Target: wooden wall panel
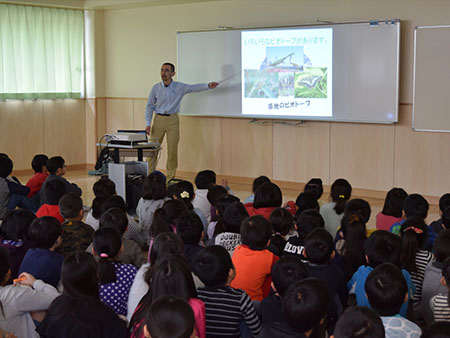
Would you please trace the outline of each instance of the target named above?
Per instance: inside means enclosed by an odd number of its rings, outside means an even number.
[[[364,189],[383,190],[388,190],[393,187],[394,179],[393,175],[394,153],[394,126],[390,125],[346,123],[332,123],[330,135],[330,183],[340,177],[345,178],[355,187]]]
[[[322,178],[324,184],[329,184],[329,168],[330,146],[330,122],[306,122],[306,124],[296,126],[292,123],[284,124],[273,124],[273,179],[279,180],[297,182],[306,182],[313,177],[318,177]]]
[[[96,163],[97,157],[97,148],[96,144],[101,136],[99,138],[98,132],[97,121],[98,115],[97,117],[96,100],[94,99],[87,99],[85,102],[86,126],[86,163],[92,164]]]
[[[85,100],[43,100],[44,118],[44,136],[45,152],[49,157],[58,155],[64,157],[67,164],[75,164],[86,163],[86,127]]]
[[[221,147],[222,153],[222,174],[227,175],[249,177],[253,178],[262,175],[273,177],[273,161],[272,124],[252,124],[246,119],[237,119],[223,118],[221,131],[222,137],[222,142]]]
[[[96,101],[97,121],[97,134],[99,139],[105,134],[107,129],[106,122],[106,99],[104,98],[97,98]]]
[[[107,98],[106,101],[106,133],[114,133],[121,129],[133,129],[133,99],[111,99]]]
[[[148,100],[140,99],[134,99],[133,102],[133,129],[140,130],[141,130],[145,129],[146,125],[145,118],[145,109],[147,101]]]
[[[14,161],[14,170],[18,170],[31,169],[31,161],[34,155],[38,153],[45,153],[44,140],[44,117],[42,101],[20,101],[4,101],[0,102],[0,152],[6,153]]]
[[[395,151],[396,157],[394,175],[395,185],[403,188],[409,193],[417,192],[426,195],[439,196],[450,191],[450,133],[443,133],[421,132],[413,131],[411,127],[412,105],[401,105],[401,118],[398,124],[395,128]]]

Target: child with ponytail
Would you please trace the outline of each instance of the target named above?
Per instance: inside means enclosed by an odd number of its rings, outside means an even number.
[[[341,178],[336,180],[335,180],[331,187],[330,197],[332,202],[324,205],[320,209],[320,213],[324,219],[325,223],[325,227],[330,233],[334,237],[344,215],[345,208],[346,202],[350,199],[351,195],[352,188],[350,184],[347,180]]]
[[[117,229],[110,227],[103,227],[95,232],[93,243],[93,251],[95,255],[99,256],[98,267],[98,271],[100,286],[100,300],[116,312],[116,314],[126,316],[127,314],[127,304],[129,292],[137,271],[136,267],[130,264],[122,264],[117,260],[122,249],[122,239],[120,234]]]

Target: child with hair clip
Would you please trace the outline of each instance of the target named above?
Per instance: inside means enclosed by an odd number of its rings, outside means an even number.
[[[47,310],[52,302],[59,294],[53,286],[45,283],[41,280],[37,280],[30,273],[21,273],[19,281],[15,281],[15,285],[7,285],[8,280],[10,279],[11,271],[9,263],[8,255],[4,249],[0,247],[0,327],[18,337],[38,338],[39,334],[35,331],[36,327],[36,321],[42,320],[43,311]]]
[[[166,295],[158,298],[150,307],[145,316],[144,323],[144,336],[147,338],[155,337],[162,338],[196,338],[195,329],[195,318],[191,307],[186,301],[180,298]]]
[[[151,228],[155,211],[163,206],[164,203],[168,200],[166,186],[166,176],[157,170],[146,177],[143,184],[142,193],[142,197],[140,199],[136,208],[136,213],[139,219],[138,228],[139,232],[145,243],[150,244],[149,229]]]
[[[93,190],[95,198],[93,200],[91,209],[86,217],[85,223],[91,226],[95,232],[99,227],[99,222],[102,212],[102,206],[105,201],[111,196],[116,195],[116,190],[115,183],[107,177],[101,177],[98,181],[93,184]]]
[[[197,298],[197,294],[191,272],[187,262],[182,256],[174,255],[170,255],[165,257],[157,264],[152,272],[151,283],[148,291],[141,300],[132,317],[130,324],[130,338],[143,337],[144,335],[143,325],[146,313],[154,301],[161,296],[166,295],[177,296],[188,302],[194,312],[195,322],[195,329],[196,333],[199,338],[205,338],[205,304]]]
[[[376,229],[389,231],[389,230],[393,224],[401,221],[402,217],[403,203],[407,196],[407,194],[405,190],[401,188],[392,188],[386,195],[382,211],[376,215]]]
[[[346,203],[351,197],[352,188],[349,182],[343,178],[339,178],[334,181],[331,187],[330,197],[332,202],[321,206],[320,211],[325,223],[325,227],[330,233],[333,237],[335,236],[338,228],[344,215],[345,207]]]
[[[62,295],[55,299],[52,303],[45,318],[36,330],[42,338],[58,337],[71,338],[108,338],[112,337],[117,338],[124,338],[128,337],[128,332],[125,321],[119,318],[112,309],[111,309],[100,300],[99,293],[99,285],[97,265],[91,253],[78,251],[68,256],[64,262],[62,272],[62,279],[63,291]],[[30,337],[23,334],[21,337]]]
[[[176,234],[172,232],[160,233],[155,239],[150,251],[150,261],[141,266],[138,271],[131,287],[128,299],[128,308],[127,319],[131,322],[131,318],[139,302],[148,291],[151,283],[152,273],[157,263],[164,257],[171,255],[183,255],[184,245],[182,239]]]
[[[269,220],[273,228],[274,232],[272,236],[270,245],[269,245],[268,249],[276,255],[280,257],[283,255],[284,251],[287,241],[290,237],[298,236],[297,232],[294,228],[294,222],[292,214],[284,208],[279,207],[273,210],[269,218]]]
[[[433,313],[434,321],[443,321],[450,322],[450,258],[447,258],[442,265],[442,276],[440,282],[443,286],[447,288],[448,292],[445,294],[441,293],[431,298],[430,303],[431,309]]]
[[[113,310],[118,315],[126,316],[127,312],[127,305],[129,292],[137,271],[136,267],[130,264],[123,264],[118,261],[119,255],[123,248],[121,236],[117,229],[109,227],[103,227],[95,232],[93,243],[93,254],[99,257],[98,264],[98,270],[100,286],[100,299]]]
[[[228,206],[225,210],[223,214],[223,222],[224,232],[218,234],[215,238],[214,244],[219,245],[225,248],[229,253],[231,258],[233,254],[236,247],[241,244],[241,239],[240,230],[242,222],[247,218],[248,218],[248,214],[244,206],[241,202],[235,201]]]
[[[401,268],[406,269],[411,274],[411,278],[416,287],[416,291],[411,300],[416,309],[420,303],[422,294],[422,287],[425,270],[428,264],[434,259],[434,255],[430,252],[423,249],[427,239],[428,228],[423,219],[419,217],[409,217],[402,225],[400,234],[402,242]]]
[[[330,338],[385,338],[385,331],[382,320],[376,312],[366,307],[353,306],[348,308],[342,313],[337,322],[332,336]]]

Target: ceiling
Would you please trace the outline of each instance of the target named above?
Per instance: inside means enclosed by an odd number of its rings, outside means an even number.
[[[6,0],[1,0],[0,2],[5,3],[25,4],[42,5],[60,7],[76,8],[95,9],[117,9],[132,8],[154,6],[159,6],[179,4],[185,4],[203,2],[207,2],[224,1],[222,0],[22,0],[18,1]]]

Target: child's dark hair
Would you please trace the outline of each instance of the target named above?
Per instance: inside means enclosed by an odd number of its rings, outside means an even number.
[[[5,155],[0,156],[0,176],[1,178],[5,178],[9,176],[11,174],[13,167],[13,163],[11,159],[5,154]]]
[[[34,173],[42,172],[43,166],[46,166],[47,164],[48,159],[49,159],[47,155],[43,154],[38,154],[34,156],[31,163],[32,169],[36,172]]]
[[[115,183],[107,177],[103,177],[93,184],[93,190],[95,197],[92,203],[92,215],[95,219],[99,219],[101,215],[102,211],[102,206],[106,199],[116,194],[116,190]]]
[[[83,202],[81,198],[81,197],[74,193],[69,192],[63,195],[58,203],[61,216],[65,219],[70,219],[75,218],[80,215],[80,212],[83,208]]]
[[[10,269],[10,265],[9,256],[6,250],[2,247],[0,247],[0,283],[4,281],[7,282],[5,277]],[[1,309],[3,313],[3,306]]]
[[[329,262],[334,249],[333,243],[333,239],[327,230],[322,228],[318,228],[309,233],[305,240],[304,246],[307,258],[311,263],[318,264],[326,264]]]
[[[164,295],[155,300],[146,313],[144,322],[151,337],[166,338],[190,338],[194,331],[195,323],[195,319],[193,311],[190,305],[184,300],[180,298],[167,295]]]
[[[348,281],[362,264],[363,266],[366,262],[364,252],[364,244],[367,238],[365,221],[361,215],[355,211],[349,214],[345,213],[341,223],[341,230],[345,239],[342,249],[343,270]]]
[[[320,207],[318,202],[313,193],[309,192],[303,192],[298,195],[298,196],[295,202],[295,203],[298,208],[296,212],[296,215],[300,215],[303,211],[310,209],[314,209],[318,211],[319,211]]]
[[[56,174],[58,170],[63,168],[65,164],[65,160],[60,156],[56,156],[49,158],[47,162],[47,170],[48,170],[50,174]]]
[[[268,242],[272,235],[272,228],[270,222],[262,216],[256,215],[257,216],[252,216],[244,220],[241,226],[241,240],[242,244],[246,245],[252,250],[263,250],[268,246]]]
[[[234,269],[234,267],[230,256],[228,252],[224,247],[217,245],[213,245],[205,248],[197,254],[194,260],[194,272],[206,286],[215,288],[225,286],[228,280],[230,269]]]
[[[335,212],[339,215],[343,213],[345,209],[345,203],[349,200],[351,196],[352,188],[350,184],[346,179],[341,178],[335,180],[332,185],[330,194],[332,201],[336,203],[334,207]]]
[[[225,210],[229,207],[232,203],[239,202],[239,198],[235,197],[236,196],[226,194],[226,195],[221,196],[215,201],[214,206],[218,214],[217,217],[217,221],[214,233],[214,237],[215,236],[221,233],[225,232],[225,226],[223,220]]]
[[[99,257],[98,266],[98,272],[99,276],[100,284],[106,284],[115,282],[117,279],[114,265],[112,264],[112,260],[119,254],[122,244],[122,240],[121,235],[117,229],[112,227],[102,227],[97,230],[94,235],[93,242],[93,246],[96,253]]]
[[[450,229],[446,229],[439,232],[434,242],[434,250],[435,258],[437,262],[442,263],[446,258],[450,257]]]
[[[155,210],[153,218],[152,224],[149,230],[149,235],[154,238],[159,234],[165,232],[173,232],[175,225],[175,220],[182,215],[187,211],[184,203],[178,200],[169,200],[164,203],[162,207],[156,210]]]
[[[439,322],[435,322],[431,325],[424,329],[421,338],[449,338],[450,326],[450,322],[447,322],[441,321]]]
[[[193,210],[193,206],[191,202],[193,200],[194,196],[194,188],[191,182],[183,180],[179,182],[174,185],[173,193],[175,198],[185,203],[187,209],[189,210]]]
[[[362,222],[366,223],[369,221],[371,213],[371,208],[369,203],[365,200],[357,198],[349,200],[346,204],[345,209],[345,214],[358,213],[362,216]]]
[[[449,289],[447,300],[448,304],[450,304],[450,258],[446,258],[442,264],[442,276],[444,277],[446,284]]]
[[[265,183],[258,187],[255,192],[255,196],[254,200],[253,207],[257,209],[259,208],[272,207],[280,207],[282,204],[282,193],[279,187],[275,184],[270,182],[271,183]]]
[[[292,214],[287,210],[284,208],[279,207],[273,210],[269,218],[269,222],[270,221],[275,232],[279,233],[283,236],[287,235],[293,227],[294,222]]]
[[[198,173],[195,178],[195,184],[197,187],[197,189],[208,189],[210,185],[215,184],[216,184],[216,175],[214,171],[210,170],[203,170]]]
[[[288,288],[295,283],[306,278],[308,278],[309,274],[307,269],[304,263],[296,257],[290,256],[283,256],[274,264],[271,270],[272,281],[277,293],[282,297]]]
[[[220,185],[213,185],[208,188],[207,199],[210,204],[214,206],[216,205],[217,200],[224,196],[227,196],[228,194],[227,190],[222,186]]]
[[[166,178],[159,172],[153,172],[145,178],[143,185],[143,199],[150,200],[157,200],[165,198],[167,196],[166,183]]]
[[[428,214],[429,205],[428,203],[422,195],[418,194],[409,194],[405,199],[403,205],[403,209],[407,218],[414,216],[417,216],[423,218],[421,219],[426,219],[426,218]]]
[[[416,260],[416,255],[417,251],[421,249],[425,243],[427,239],[428,233],[428,229],[423,219],[417,216],[414,216],[409,218],[402,224],[400,233],[401,237],[402,245],[402,255],[401,257],[402,267],[411,273],[417,271]]]
[[[394,234],[387,231],[381,230],[375,231],[369,236],[364,245],[364,252],[368,259],[368,265],[374,268],[383,263],[387,262],[392,264],[400,268],[400,260],[402,249],[401,238]]]
[[[199,216],[193,211],[189,211],[180,217],[175,220],[175,226],[178,234],[181,238],[185,244],[189,244],[194,245],[199,244],[202,236],[203,230],[203,225],[201,220]]]
[[[322,180],[319,178],[311,178],[306,184],[304,188],[304,192],[309,192],[313,194],[316,200],[319,200],[323,193],[323,187]]]
[[[39,218],[35,219],[31,224],[28,231],[28,237],[37,244],[37,247],[41,248],[50,249],[55,244],[57,240],[62,234],[62,228],[60,222],[55,218],[51,216],[46,216]]]
[[[53,205],[58,205],[59,201],[63,195],[67,193],[67,189],[65,183],[62,181],[55,179],[51,180],[49,180],[46,184],[45,194],[47,199],[48,204]]]
[[[328,310],[330,299],[329,291],[325,284],[320,279],[308,278],[293,284],[285,293],[282,301],[284,318],[291,329],[297,332],[305,333],[317,327],[325,317]]]
[[[400,269],[392,264],[388,263],[383,263],[375,268],[368,276],[365,283],[365,291],[369,302],[372,308],[381,316],[393,316],[399,313],[401,307],[405,300],[405,297],[408,291],[407,283]]]
[[[256,189],[261,185],[265,183],[271,182],[269,178],[266,176],[262,175],[254,179],[252,187],[252,192],[255,193]]]
[[[245,207],[241,202],[235,201],[228,206],[225,210],[223,214],[223,218],[222,220],[224,228],[224,231],[234,233],[240,234],[240,230],[242,222],[249,216],[247,211]]]
[[[99,227],[112,227],[116,229],[123,235],[128,227],[128,219],[126,213],[122,210],[118,208],[111,208],[104,212],[101,216],[99,222]]]
[[[296,217],[295,222],[297,226],[297,230],[300,238],[303,242],[307,235],[312,231],[317,228],[324,228],[324,219],[317,210],[313,209],[305,210],[305,211]]]
[[[449,207],[450,207],[450,193],[445,193],[447,194],[442,195],[439,200],[439,208],[441,212],[442,212]]]
[[[63,293],[71,298],[69,303],[72,308],[78,304],[77,302],[82,302],[89,298],[94,298],[99,300],[99,292],[98,269],[96,261],[90,253],[83,251],[76,251],[68,256],[64,261],[62,268],[61,280],[63,287]]]
[[[445,229],[450,229],[450,207],[448,207],[443,211],[441,221],[442,219],[442,224]]]
[[[353,306],[346,309],[340,316],[336,324],[333,334],[335,338],[385,338],[385,331],[383,323],[380,317],[372,310],[367,307],[357,306]]]
[[[36,217],[36,215],[30,211],[23,209],[17,209],[8,213],[5,217],[3,221],[0,225],[0,233],[5,239],[14,241],[23,240],[27,239],[28,235],[28,230],[31,224]]]
[[[102,214],[106,211],[112,208],[118,208],[124,212],[125,213],[127,213],[127,205],[125,201],[122,196],[118,195],[113,195],[109,197],[103,202],[101,209]]]
[[[382,213],[385,215],[391,216],[399,218],[402,217],[403,203],[407,196],[408,196],[405,190],[401,188],[393,188],[387,193],[382,211]]]

